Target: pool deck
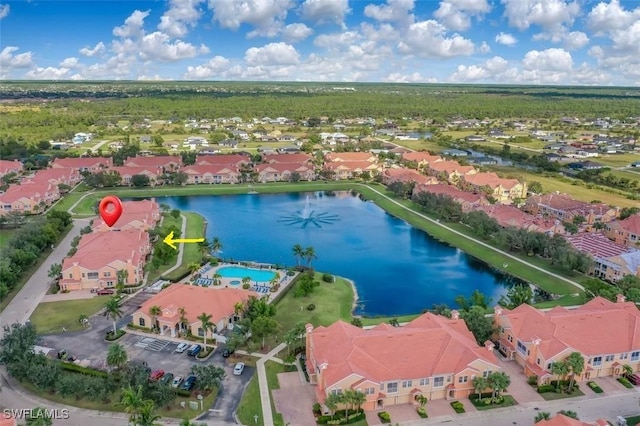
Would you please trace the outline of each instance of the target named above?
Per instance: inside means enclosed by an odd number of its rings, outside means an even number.
[[[251,287],[248,291],[256,292],[261,296],[267,296],[270,303],[274,300],[278,295],[290,285],[293,279],[300,273],[296,271],[295,275],[291,276],[287,275],[288,270],[276,269],[266,264],[257,264],[257,267],[249,267],[237,264],[221,263],[215,266],[208,264],[204,265],[195,275],[199,274],[199,278],[195,279],[191,275],[182,282],[186,284],[201,285],[215,289],[222,288],[237,288],[242,289],[242,277],[219,277],[220,285],[213,285],[213,277],[219,269],[226,267],[236,267],[250,269],[272,271],[281,275],[277,283],[281,285],[276,292],[271,292],[271,282],[258,282],[254,281],[250,282]],[[241,284],[231,284],[232,281],[239,281]]]

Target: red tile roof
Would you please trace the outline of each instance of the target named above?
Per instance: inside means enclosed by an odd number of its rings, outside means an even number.
[[[295,172],[304,173],[314,169],[309,166],[304,164],[298,163],[269,163],[267,164],[259,164],[254,167],[255,171],[259,173],[268,172],[276,172],[280,173],[287,172]]]
[[[181,157],[177,156],[150,156],[146,157],[130,157],[124,162],[124,166],[131,167],[143,167],[160,168],[164,167],[169,168],[171,164],[182,165],[182,161]]]
[[[442,157],[436,155],[432,155],[427,152],[408,152],[402,154],[402,160],[417,162],[417,163],[424,162],[430,163],[434,162],[443,161]]]
[[[339,171],[358,171],[373,170],[377,170],[381,167],[378,163],[365,161],[338,161],[334,162],[329,162],[324,164],[324,168],[328,170]]]
[[[480,210],[496,220],[501,227],[513,227],[522,228],[533,231],[544,232],[549,232],[557,229],[557,232],[563,232],[560,224],[556,224],[556,221],[552,219],[544,219],[526,213],[515,207],[501,204],[488,205],[476,206],[475,210]]]
[[[587,216],[592,210],[595,215],[603,215],[612,209],[607,204],[597,203],[594,204],[576,200],[565,194],[546,194],[544,195],[536,195],[532,196],[527,199],[527,204],[536,204],[549,207],[555,210],[575,213],[580,215]]]
[[[12,185],[2,194],[0,194],[0,202],[5,203],[12,203],[25,198],[30,199],[36,203],[38,203],[45,200],[47,194],[53,195],[56,194],[60,194],[56,186],[48,182],[38,182],[26,181],[19,185]]]
[[[182,172],[191,175],[201,175],[208,174],[217,175],[233,173],[238,173],[238,166],[234,163],[230,163],[228,164],[222,164],[200,165],[193,165],[187,166],[181,169]]]
[[[77,158],[71,157],[65,158],[57,158],[53,160],[52,167],[55,168],[62,168],[87,169],[98,168],[102,166],[105,167],[110,167],[112,164],[112,159],[109,157],[81,157]]]
[[[191,285],[173,284],[142,304],[138,311],[149,316],[149,308],[156,305],[161,307],[162,315],[158,319],[178,320],[180,316],[179,309],[184,308],[186,317],[191,324],[200,321],[196,318],[203,313],[212,314],[211,320],[214,324],[234,314],[234,305],[239,302],[246,303],[250,297],[254,297],[258,294],[243,289],[227,288],[210,288]]]
[[[558,414],[555,416],[547,420],[542,420],[537,423],[536,422],[536,426],[605,426],[609,424],[606,420],[602,419],[598,419],[594,422],[585,422],[568,417],[562,414]]]
[[[617,221],[618,225],[628,232],[633,234],[640,235],[640,213],[638,214],[634,214],[623,220]]]
[[[7,174],[11,172],[15,172],[17,173],[22,170],[23,170],[23,165],[20,161],[16,160],[11,161],[7,160],[0,160],[0,176],[6,175]]]
[[[288,154],[263,154],[262,158],[265,163],[291,163],[306,164],[312,160],[312,156],[308,154],[304,153],[294,153]]]
[[[590,255],[595,258],[606,258],[619,255],[623,253],[628,252],[630,248],[615,243],[602,234],[598,233],[581,233],[565,237],[569,242],[573,246],[577,249]]]
[[[143,255],[141,252],[141,247],[149,244],[149,236],[146,232],[136,229],[127,229],[127,230],[93,233],[83,235],[78,246],[76,254],[63,260],[63,271],[73,266],[76,262],[81,266],[90,270],[97,270],[113,262],[118,260],[126,263],[130,260],[132,264],[138,265]]]
[[[382,324],[367,330],[339,321],[327,327],[319,327],[311,332],[312,357],[318,365],[326,363],[327,367],[323,372],[326,388],[353,374],[378,382],[426,377],[462,371],[474,361],[480,359],[497,366],[497,361],[493,353],[477,345],[475,340],[462,319],[455,320],[427,313],[404,326],[398,327]]]
[[[640,350],[640,311],[632,302],[614,303],[601,297],[596,297],[584,305],[572,310],[560,307],[544,312],[524,304],[512,310],[502,308],[499,316],[502,327],[510,326],[515,337],[524,342],[531,342],[536,339],[540,339],[540,349],[546,360],[567,349],[578,351],[586,357],[603,354],[628,352],[632,350]]]
[[[94,220],[92,227],[94,230],[101,229],[106,231],[112,229],[122,229],[133,222],[138,221],[147,223],[150,227],[154,226],[159,218],[160,206],[153,200],[139,200],[135,201],[126,201],[122,202],[123,208],[123,212],[116,222],[112,227],[107,227],[100,216]]]
[[[369,152],[346,152],[336,153],[332,152],[325,155],[325,160],[329,162],[373,162],[377,161],[377,157]]]
[[[250,163],[251,159],[248,155],[238,154],[219,154],[214,155],[201,155],[197,156],[195,165],[232,165],[234,164],[239,165],[245,163]]]
[[[383,173],[383,177],[391,181],[406,182],[413,182],[425,184],[435,184],[438,182],[436,178],[432,176],[426,176],[419,172],[415,170],[406,168],[387,168]]]
[[[454,161],[442,161],[428,164],[428,168],[434,171],[439,172],[444,172],[448,174],[455,172],[464,175],[476,169],[472,166],[461,166],[458,162]]]
[[[81,176],[78,169],[72,168],[50,168],[37,171],[34,177],[29,180],[40,183],[49,182],[54,184],[63,183],[67,183],[73,180],[77,181]]]
[[[152,177],[157,177],[163,172],[157,168],[153,167],[144,167],[122,166],[113,167],[105,171],[108,172],[117,172],[123,178],[128,176],[130,177],[136,175],[146,175]]]
[[[492,172],[486,173],[479,173],[467,175],[464,178],[465,182],[478,187],[489,186],[492,190],[500,186],[506,189],[510,189],[521,183],[516,179],[505,179],[501,178],[496,174]]]

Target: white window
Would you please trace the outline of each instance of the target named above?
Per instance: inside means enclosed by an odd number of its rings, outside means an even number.
[[[605,362],[610,362],[614,360],[614,355],[606,355],[605,360]]]
[[[592,361],[593,366],[600,366],[602,363],[602,357],[600,356],[596,356],[598,357],[594,357]]]
[[[364,389],[364,394],[367,395],[373,395],[375,391],[375,388],[373,387],[368,387]]]
[[[626,360],[628,357],[628,353],[622,353],[620,356],[620,360]]]
[[[422,378],[424,379],[420,379],[420,386],[430,385],[429,384],[429,378]]]
[[[391,383],[387,383],[387,393],[397,393],[398,387],[398,383],[396,382],[389,382]]]
[[[483,372],[483,377],[485,378],[489,377],[490,373],[491,375],[491,370],[487,370]]]
[[[335,388],[337,389],[332,389],[331,392],[333,395],[338,395],[342,394],[342,389],[340,388]]]
[[[520,341],[518,339],[517,344],[517,349],[522,355],[526,355],[527,353],[527,349],[525,345]]]
[[[408,388],[412,386],[412,380],[406,380],[402,382],[402,387],[404,388]]]
[[[98,272],[89,272],[87,275],[88,279],[98,279]]]
[[[631,353],[631,357],[630,361],[633,362],[635,362],[639,360],[640,358],[640,351],[635,351]]]
[[[458,379],[458,383],[467,383],[468,381],[468,376],[460,376]]]
[[[435,377],[434,380],[434,387],[442,387],[444,384],[444,377]]]

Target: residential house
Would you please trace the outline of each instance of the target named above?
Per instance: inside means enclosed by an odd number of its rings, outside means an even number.
[[[370,176],[375,176],[383,170],[383,166],[375,162],[363,161],[337,161],[333,162],[326,162],[323,167],[323,170],[332,172],[335,179],[348,179],[356,177],[365,172],[369,172]]]
[[[429,175],[435,176],[441,180],[453,184],[457,184],[463,176],[475,174],[479,171],[471,166],[463,166],[455,161],[442,161],[428,164],[426,171]]]
[[[378,161],[377,156],[369,152],[330,152],[324,155],[325,162],[367,162],[374,163]]]
[[[368,330],[356,327],[341,320],[327,327],[322,326],[315,328],[310,324],[306,324],[306,359],[309,381],[316,386],[316,397],[319,403],[323,403],[329,394],[340,394],[348,390],[358,390],[366,395],[366,400],[362,407],[366,412],[392,406],[406,404],[418,405],[419,396],[425,396],[428,400],[465,398],[474,392],[472,381],[475,376],[487,376],[492,372],[500,370],[491,342],[487,342],[485,347],[478,346],[473,336],[457,312],[453,310],[451,318],[426,313],[403,326],[396,327],[383,323]]]
[[[209,155],[201,155],[197,156],[196,160],[195,165],[199,166],[208,165],[234,165],[239,167],[244,166],[251,164],[251,157],[247,154],[241,154],[231,154]]]
[[[605,229],[606,235],[617,243],[631,247],[640,247],[640,213],[629,216],[623,220],[615,220],[606,224]]]
[[[23,170],[23,163],[18,160],[8,161],[10,160],[0,160],[0,178],[10,173],[20,174]]]
[[[553,362],[564,361],[572,352],[579,352],[585,359],[584,371],[574,378],[579,382],[605,376],[618,376],[622,374],[624,365],[630,365],[633,371],[639,371],[640,359],[640,311],[634,303],[626,302],[623,296],[619,295],[616,303],[598,296],[576,309],[569,309],[559,306],[544,312],[524,303],[512,310],[497,306],[494,310],[494,320],[498,330],[498,349],[503,355],[519,364],[527,377],[536,377],[538,384],[547,384],[558,378],[552,371]]]
[[[152,137],[149,135],[143,135],[139,137],[139,141],[142,143],[151,143],[152,141]]]
[[[482,211],[497,222],[500,226],[505,228],[510,227],[519,228],[534,232],[538,232],[548,234],[565,234],[565,229],[561,222],[556,219],[545,219],[526,213],[515,207],[501,204],[491,204],[475,206],[475,210]]]
[[[451,197],[456,202],[461,205],[462,211],[466,213],[472,210],[478,206],[489,205],[489,202],[483,194],[475,194],[461,190],[454,186],[446,184],[441,184],[429,185],[419,184],[414,187],[413,193],[413,197],[415,197],[422,192],[427,192]]]
[[[624,276],[622,270],[624,266],[624,262],[620,263],[615,263],[616,258],[624,253],[627,253],[634,249],[625,246],[617,244],[609,239],[601,233],[582,233],[565,237],[572,246],[578,250],[590,255],[593,259],[592,269],[588,272],[596,277],[615,282]]]
[[[89,172],[93,173],[103,170],[101,169],[112,167],[113,163],[111,157],[68,157],[66,158],[55,158],[51,165],[52,168],[72,168],[82,172]]]
[[[268,163],[282,163],[311,165],[314,158],[310,155],[305,153],[280,153],[276,154],[272,153],[270,154],[263,154],[262,157],[263,162]]]
[[[522,183],[515,179],[505,179],[501,178],[496,174],[492,172],[487,172],[462,175],[461,183],[466,188],[474,192],[484,192],[493,197],[498,203],[505,204],[510,204],[517,199],[525,199],[527,195],[527,187],[526,183]]]
[[[148,167],[140,166],[142,167],[130,166],[121,166],[117,167],[113,167],[108,170],[111,172],[116,172],[121,176],[121,185],[132,185],[132,180],[133,176],[138,175],[144,175],[148,177],[151,186],[154,186],[162,175],[163,173],[162,169],[159,169],[155,167]]]
[[[599,272],[601,278],[614,283],[628,275],[634,276],[640,278],[640,250],[634,249],[630,249],[629,251],[618,255],[612,256],[602,260],[596,261],[597,265],[594,270]]]
[[[60,198],[60,193],[57,185],[52,184],[48,182],[41,182],[25,181],[20,184],[12,184],[4,193],[0,193],[0,216],[12,212],[16,212],[22,214],[37,214],[41,212]]]
[[[93,220],[92,227],[93,232],[103,232],[113,230],[137,229],[147,231],[154,228],[160,220],[161,216],[159,204],[153,200],[126,201],[122,202],[123,208],[122,213],[116,222],[110,227],[99,217]]]
[[[205,333],[201,326],[202,324],[198,317],[203,314],[212,315],[210,320],[214,325],[213,330],[206,330],[208,339],[216,338],[223,330],[232,328],[234,323],[240,318],[236,315],[236,305],[246,305],[250,298],[257,294],[247,290],[232,288],[214,288],[180,284],[173,284],[146,301],[132,314],[132,323],[137,326],[150,328],[157,326],[161,335],[175,337],[180,334],[189,332],[193,336],[204,337]],[[160,315],[154,318],[149,313],[151,307],[158,306],[161,310]],[[213,343],[211,339],[207,341]]]
[[[438,180],[433,176],[426,176],[413,169],[399,167],[395,168],[386,168],[382,174],[383,184],[388,185],[395,182],[412,183],[427,185],[431,185],[438,184]]]
[[[402,160],[406,162],[413,162],[417,164],[419,169],[426,167],[427,165],[431,163],[445,161],[442,157],[436,155],[432,155],[427,152],[406,152],[401,155]]]
[[[297,163],[284,163],[270,162],[272,163],[259,164],[254,167],[255,172],[258,173],[258,181],[263,182],[291,181],[294,173],[298,174],[300,180],[310,181],[315,179],[315,173],[312,165]],[[291,154],[283,154],[286,155],[293,155]]]
[[[147,157],[130,157],[124,162],[124,166],[129,167],[138,167],[153,168],[159,170],[158,174],[161,174],[166,171],[178,170],[182,165],[182,160],[180,156],[149,156]]]
[[[596,420],[595,422],[586,422],[561,414],[556,414],[555,416],[547,420],[542,420],[534,424],[537,426],[608,426],[611,424],[606,420],[601,418]]]
[[[591,226],[597,222],[608,223],[617,217],[619,213],[617,209],[609,207],[608,205],[600,203],[588,203],[576,200],[565,194],[553,193],[542,195],[533,195],[527,199],[524,206],[524,210],[535,215],[542,215],[546,217],[556,218],[564,222],[571,222],[575,216],[581,216],[585,218],[587,226]]]
[[[118,232],[95,232],[83,235],[74,255],[63,260],[60,286],[61,290],[73,290],[113,288],[117,285],[117,272],[121,270],[128,272],[125,284],[130,286],[139,284],[143,280],[146,257],[150,252],[151,246],[148,233],[140,229],[130,229],[123,229]]]
[[[465,157],[469,155],[470,154],[466,151],[457,149],[446,149],[441,152],[441,155],[445,156],[456,157]]]
[[[245,131],[241,130],[234,130],[230,133],[232,134],[234,138],[237,138],[241,140],[246,141],[250,139],[250,138],[249,134]]]
[[[213,164],[211,165],[192,165],[184,167],[181,171],[188,176],[187,184],[203,184],[238,183],[240,173],[237,165],[233,164],[226,165],[224,164]]]
[[[82,176],[78,170],[74,168],[50,168],[37,171],[34,176],[29,179],[34,182],[38,182],[42,183],[47,182],[56,185],[65,184],[70,186],[74,186],[82,180]]]

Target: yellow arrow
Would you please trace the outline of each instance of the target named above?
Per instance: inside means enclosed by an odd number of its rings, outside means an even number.
[[[174,233],[173,231],[165,237],[163,241],[165,243],[171,247],[177,250],[175,243],[197,243],[202,242],[206,239],[204,238],[196,238],[186,239],[188,238],[180,239],[174,239]]]

